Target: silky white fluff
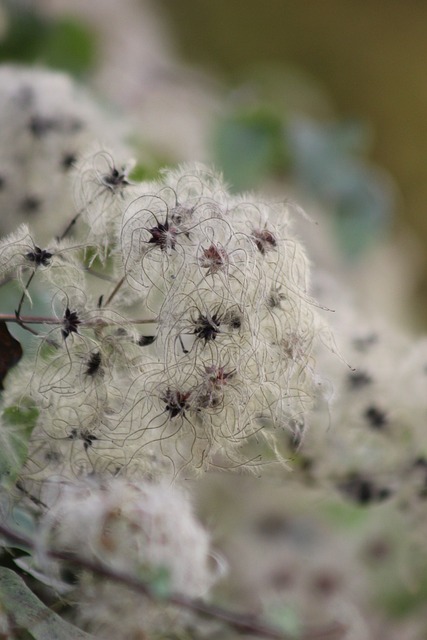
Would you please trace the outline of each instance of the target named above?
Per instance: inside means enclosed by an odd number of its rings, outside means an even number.
[[[163,571],[166,577],[167,593],[177,593],[192,598],[203,598],[216,580],[208,533],[196,519],[187,495],[181,490],[167,485],[142,482],[129,482],[119,477],[103,482],[91,481],[52,487],[52,497],[57,489],[56,500],[41,523],[41,548],[65,550],[76,553],[84,559],[101,562],[110,568],[150,583]],[[187,619],[187,613],[174,610],[166,604],[151,602],[131,590],[82,571],[80,575],[77,601],[79,616],[91,630],[100,633],[101,637],[112,637],[114,631],[122,638],[135,637],[135,633],[163,631],[175,629]]]

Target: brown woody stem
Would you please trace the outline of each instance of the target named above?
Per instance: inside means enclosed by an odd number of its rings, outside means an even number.
[[[291,640],[289,635],[264,623],[251,614],[242,614],[233,612],[221,607],[209,604],[199,600],[194,600],[180,594],[172,594],[161,600],[181,608],[190,610],[196,614],[221,621],[238,631],[275,640]],[[147,597],[151,600],[158,599],[149,584],[133,576],[111,568],[102,563],[81,557],[68,551],[46,550],[46,555],[53,559],[72,563],[84,569],[104,578],[126,586]],[[342,638],[345,631],[344,625],[337,623],[333,623],[327,627],[307,630],[299,635],[298,640],[338,640]],[[0,534],[13,543],[23,545],[37,552],[37,545],[28,537],[9,529],[7,526],[0,524]]]
[[[26,324],[40,324],[59,325],[63,324],[63,318],[59,318],[39,316],[21,316],[19,317],[14,314],[0,314],[0,321],[13,322],[21,325]],[[115,324],[114,322],[98,318],[91,320],[80,320],[80,326],[95,327],[101,325],[105,326]],[[132,319],[126,320],[127,323],[132,324],[155,324],[158,322],[158,318],[154,318],[150,319]]]

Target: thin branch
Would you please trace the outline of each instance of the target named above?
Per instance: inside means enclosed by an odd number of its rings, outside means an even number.
[[[200,615],[223,622],[241,633],[262,636],[271,640],[292,640],[289,635],[264,623],[251,614],[239,614],[217,606],[208,604],[199,600],[193,600],[179,594],[173,594],[160,600]],[[72,553],[65,551],[46,550],[46,555],[52,559],[71,562],[81,568],[104,578],[126,586],[154,601],[158,599],[149,584],[131,575],[109,568],[105,564],[80,557]],[[342,638],[346,628],[340,623],[333,623],[327,627],[308,630],[299,635],[298,640],[338,640]],[[28,537],[9,529],[4,525],[0,524],[0,534],[13,543],[18,543],[34,551],[38,550],[37,545]]]
[[[59,242],[63,240],[68,234],[73,227],[74,226],[81,215],[81,211],[74,216],[65,229],[61,235],[56,237],[56,240]]]
[[[93,269],[92,267],[85,267],[85,271],[91,275],[97,278],[114,284],[115,280],[113,277]]]
[[[0,314],[0,321],[19,323],[22,326],[24,324],[38,324],[59,325],[63,324],[63,318],[58,318],[39,316],[24,316],[18,317],[13,314]],[[107,326],[117,324],[115,322],[97,318],[90,320],[80,320],[79,325],[89,327],[96,327],[100,325]],[[151,319],[127,319],[125,323],[132,324],[154,324],[158,323],[158,318],[153,318]]]
[[[8,321],[16,322],[23,329],[29,332],[33,335],[37,335],[36,336],[40,335],[39,332],[25,325],[23,321],[16,311],[14,318],[15,319],[7,320]]]
[[[34,277],[36,272],[36,269],[34,269],[29,278],[24,288],[21,298],[19,302],[18,308],[15,312],[16,316],[19,318],[23,303],[30,284]]]
[[[25,319],[17,315],[17,312],[15,312],[15,317],[10,318],[5,320],[6,321],[16,322],[21,328],[36,336],[41,336],[40,332],[33,329],[25,324],[24,323]],[[60,346],[56,341],[49,337],[43,336],[47,343],[56,348]],[[7,316],[10,314],[0,314],[1,315]]]
[[[25,325],[21,317],[21,312],[25,296],[32,281],[36,273],[36,269],[34,269],[31,274],[25,286],[20,299],[17,310],[15,312],[15,317],[16,321],[19,325],[23,329],[29,332],[33,335],[39,336],[39,332]]]
[[[118,282],[109,296],[106,301],[104,306],[108,306],[111,302],[125,281],[126,277],[127,276],[123,276]]]
[[[49,507],[43,502],[26,490],[20,481],[17,481],[15,484],[16,488],[20,491],[34,503],[37,507],[43,507],[46,511]]]

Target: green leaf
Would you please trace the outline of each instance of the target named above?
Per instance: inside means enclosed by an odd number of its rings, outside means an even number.
[[[17,478],[21,468],[26,459],[28,451],[28,442],[38,417],[39,413],[38,409],[33,406],[26,406],[24,404],[20,406],[12,406],[4,409],[1,417],[0,430],[0,484],[14,484]]]
[[[365,507],[343,502],[334,502],[323,505],[322,511],[330,523],[337,527],[351,529],[363,525],[366,521],[369,515],[368,511]]]
[[[162,599],[168,597],[170,594],[170,571],[165,567],[145,567],[139,572],[139,576],[142,581],[147,584],[152,594],[155,598]]]
[[[213,142],[213,151],[215,160],[234,190],[240,190],[254,187],[267,177],[287,167],[287,154],[285,148],[285,140],[281,118],[266,108],[259,108],[239,112],[232,114],[221,122],[216,131]]]
[[[290,607],[281,605],[268,608],[266,613],[266,617],[269,624],[274,626],[288,636],[297,638],[301,632],[301,620],[295,611]]]
[[[6,5],[7,13],[7,29],[0,43],[0,61],[7,61],[12,60],[28,63],[35,60],[39,54],[41,45],[49,30],[48,22],[37,11],[24,7],[16,2],[16,6],[9,1]]]
[[[5,423],[11,426],[21,426],[29,436],[36,423],[39,413],[38,409],[33,406],[12,406],[4,409],[2,417]]]
[[[57,593],[63,595],[71,592],[75,589],[74,585],[63,581],[43,572],[40,568],[37,558],[32,555],[28,555],[20,557],[14,559],[14,563],[27,574],[31,576],[38,581],[54,590]],[[15,544],[9,546],[16,548]],[[29,549],[23,549],[27,551]]]
[[[31,591],[20,577],[10,569],[0,567],[0,602],[6,613],[10,615],[17,627],[27,630],[35,640],[88,640],[93,637],[63,620],[43,604]]]
[[[13,499],[9,492],[6,488],[0,486],[0,522],[11,531],[24,536],[25,538],[32,539],[35,533],[36,525],[33,514],[23,507],[18,505],[14,505]],[[11,541],[5,540],[0,546],[23,550],[28,553],[32,550],[23,542]]]
[[[134,166],[129,175],[129,179],[134,182],[140,182],[154,179],[158,178],[160,166],[164,166],[160,163],[152,162],[150,165],[146,164],[138,163]]]
[[[287,133],[293,169],[296,180],[332,213],[336,235],[344,255],[350,258],[357,258],[373,242],[386,232],[393,213],[394,203],[394,195],[387,179],[364,159],[362,153],[368,147],[366,128],[356,123],[335,123],[321,124],[302,117],[290,120]]]
[[[416,586],[415,588],[409,588],[401,582],[395,580],[395,575],[386,583],[384,593],[377,596],[378,604],[393,617],[400,618],[404,618],[414,614],[415,610],[424,610],[427,599],[427,578],[424,576]]]
[[[94,36],[86,25],[81,22],[70,17],[66,17],[54,23],[43,43],[43,47],[41,51],[41,58],[46,65],[63,70],[73,75],[81,75],[90,69],[94,64],[96,57],[96,49]]]
[[[6,3],[7,17],[7,30],[0,43],[0,61],[8,61],[12,60],[24,63],[41,63],[65,71],[71,74],[79,76],[88,71],[94,64],[96,60],[96,43],[94,35],[87,25],[72,17],[63,17],[57,20],[50,19],[43,15],[37,8],[29,7],[26,3],[15,0]]]

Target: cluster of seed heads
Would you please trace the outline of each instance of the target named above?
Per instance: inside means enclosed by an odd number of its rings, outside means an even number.
[[[316,373],[314,350],[317,339],[328,335],[309,292],[309,266],[303,249],[290,227],[290,205],[260,201],[251,195],[230,196],[220,176],[197,164],[163,172],[157,182],[132,183],[128,178],[129,164],[117,162],[107,152],[97,152],[81,161],[75,186],[82,206],[65,232],[77,239],[63,237],[41,250],[25,226],[0,246],[0,263],[15,266],[22,276],[33,267],[32,279],[48,281],[59,326],[50,329],[47,336],[54,349],[46,355],[39,354],[28,388],[42,410],[32,437],[27,474],[41,479],[51,473],[76,476],[97,473],[162,475],[191,475],[213,467],[230,468],[263,464],[263,449],[277,451],[275,440],[285,431],[293,437],[297,425],[303,424],[313,402]],[[90,293],[87,253],[99,257],[105,275],[103,292]],[[147,335],[138,335],[136,325],[127,322],[136,307],[139,315],[152,323]],[[76,234],[86,222],[81,240]]]

